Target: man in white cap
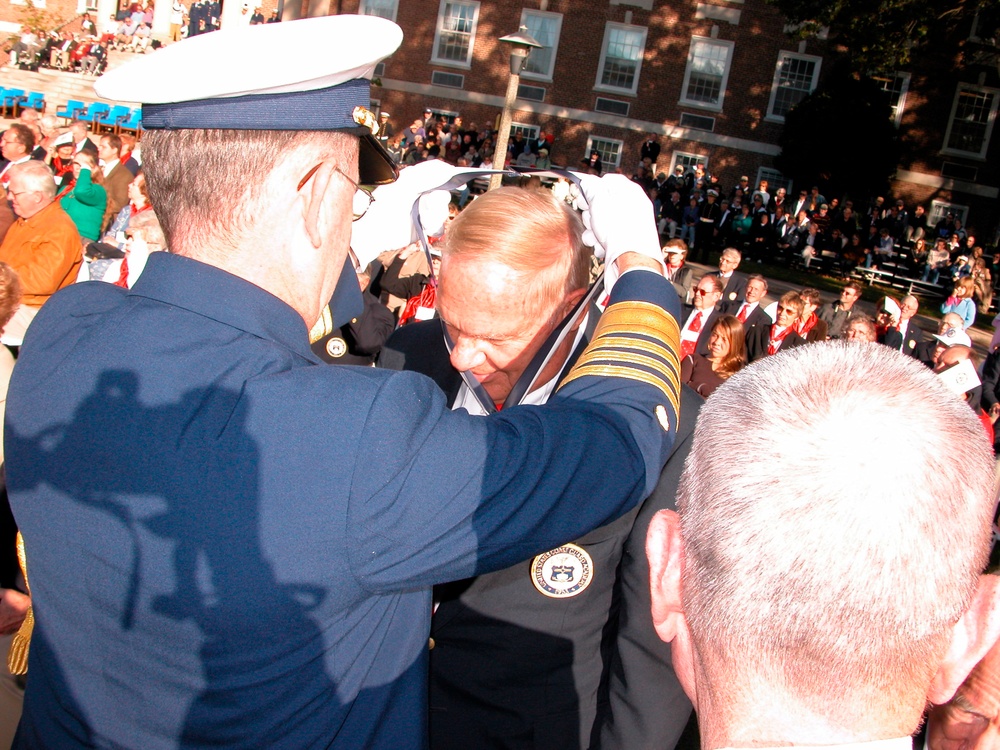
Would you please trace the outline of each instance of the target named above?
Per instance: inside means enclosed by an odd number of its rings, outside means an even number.
[[[107,284],[74,284],[45,306],[23,348],[7,401],[6,460],[9,493],[26,545],[36,628],[18,747],[266,747],[421,748],[426,740],[426,666],[432,585],[511,565],[605,523],[653,490],[677,425],[677,297],[664,277],[654,225],[623,243],[610,230],[624,201],[638,202],[628,188],[603,179],[586,184],[588,234],[605,246],[611,301],[593,340],[549,405],[479,418],[449,411],[432,381],[415,374],[323,365],[310,351],[307,333],[331,299],[334,324],[351,318],[360,289],[349,259],[353,221],[372,207],[380,225],[397,221],[357,186],[392,180],[395,168],[374,137],[375,118],[365,111],[373,68],[402,42],[398,26],[375,16],[338,15],[195,37],[111,71],[96,87],[103,97],[144,102],[144,171],[171,252],[154,253],[131,290]],[[413,177],[383,189],[412,190],[409,207],[427,187],[417,166]],[[102,459],[99,445],[111,437],[115,449]]]

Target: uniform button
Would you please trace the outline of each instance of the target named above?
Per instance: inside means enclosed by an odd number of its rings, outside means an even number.
[[[428,641],[428,649],[432,651],[435,647],[435,641],[433,637],[430,637]]]

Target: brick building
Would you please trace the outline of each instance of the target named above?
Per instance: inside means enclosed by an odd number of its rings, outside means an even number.
[[[835,54],[821,38],[797,43],[784,34],[785,20],[763,0],[368,0],[341,0],[342,11],[376,14],[395,20],[404,30],[404,46],[380,68],[381,86],[373,87],[373,103],[391,112],[397,130],[405,127],[426,108],[482,126],[497,122],[507,84],[509,48],[496,40],[523,25],[546,47],[531,53],[515,107],[513,126],[531,136],[541,130],[556,136],[552,157],[557,164],[575,165],[595,147],[606,164],[631,174],[639,159],[639,148],[647,133],[655,134],[662,148],[657,167],[669,173],[675,164],[703,163],[728,188],[742,176],[785,184],[773,165],[785,112],[815,87]],[[996,241],[1000,151],[992,134],[1000,98],[1000,79],[996,65],[957,65],[957,52],[967,40],[957,44],[935,44],[919,56],[914,69],[881,78],[902,136],[904,152],[892,189],[893,195],[925,205],[933,221],[951,210],[976,229],[983,240]]]

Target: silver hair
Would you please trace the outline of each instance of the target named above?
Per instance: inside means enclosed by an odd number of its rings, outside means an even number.
[[[831,342],[796,348],[762,360],[730,378],[701,409],[692,449],[680,484],[678,505],[685,548],[683,602],[697,652],[717,685],[731,696],[752,694],[762,680],[825,712],[832,720],[853,721],[910,707],[915,730],[928,688],[952,626],[967,608],[987,558],[993,500],[993,455],[982,426],[965,403],[951,395],[926,366],[887,347]],[[733,414],[739,414],[738,450],[733,449]],[[875,452],[867,448],[871,436],[888,435]]]
[[[56,185],[53,179],[51,170],[43,162],[35,160],[29,160],[18,164],[12,165],[8,171],[8,175],[11,179],[18,177],[23,181],[25,188],[42,193],[50,200],[56,196]]]

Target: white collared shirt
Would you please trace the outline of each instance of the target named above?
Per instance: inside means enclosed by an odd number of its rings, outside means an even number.
[[[119,162],[119,159],[115,159],[108,162],[101,162],[102,170],[105,177],[109,177],[110,173]]]

